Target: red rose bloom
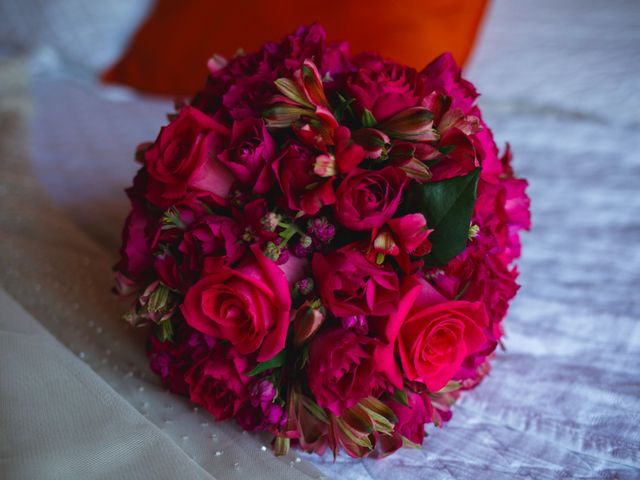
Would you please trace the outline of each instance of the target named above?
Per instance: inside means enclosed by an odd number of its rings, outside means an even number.
[[[248,401],[249,395],[247,386],[251,379],[246,376],[250,364],[248,359],[232,347],[228,345],[216,345],[210,354],[191,367],[185,376],[185,381],[188,386],[191,401],[204,407],[219,421],[235,416],[238,412]]]
[[[318,253],[314,255],[312,262],[313,273],[318,285],[323,304],[337,317],[364,314],[385,315],[395,311],[399,300],[399,283],[397,275],[390,266],[378,266],[371,262],[359,251],[347,247],[324,256]]]
[[[384,336],[389,343],[387,347],[381,350],[380,363],[398,388],[402,388],[402,381],[393,356],[394,350],[398,353],[404,373],[408,379],[422,383],[432,392],[438,392],[453,378],[467,356],[474,353],[485,344],[486,338],[483,329],[489,325],[485,305],[481,302],[449,301],[434,304],[431,294],[432,288],[423,281],[410,277],[404,285],[404,295],[399,304],[398,311],[390,315],[386,321]]]
[[[228,168],[241,183],[258,194],[265,194],[274,185],[274,178],[271,165],[276,153],[276,144],[267,131],[263,121],[253,118],[235,121],[232,128],[230,144],[218,157],[219,161]]]
[[[216,215],[209,215],[185,232],[177,249],[182,253],[182,270],[190,277],[197,278],[203,267],[204,258],[213,256],[220,257],[225,257],[230,264],[234,263],[243,257],[247,249],[244,243],[237,241],[242,232],[241,227],[232,218]]]
[[[359,169],[355,170],[345,178],[336,191],[337,200],[335,206],[336,217],[338,221],[348,228],[356,231],[373,229],[381,226],[393,217],[398,207],[403,189],[407,181],[405,173],[398,168],[389,166],[377,171]]]
[[[289,320],[291,300],[286,276],[274,262],[264,256],[255,246],[252,250],[254,257],[235,268],[226,267],[221,261],[217,262],[211,261],[202,278],[187,291],[181,310],[186,322],[197,330],[213,337],[228,340],[243,354],[247,354],[258,351],[257,361],[266,361],[279,352],[284,346]]]
[[[193,107],[186,106],[182,108],[176,119],[162,129],[156,141],[144,153],[144,162],[150,177],[146,196],[148,200],[162,207],[168,206],[180,198],[189,190],[201,190],[223,197],[228,194],[232,179],[230,172],[220,164],[216,157],[229,134],[227,128]]]
[[[307,369],[307,377],[309,381],[309,386],[316,399],[318,405],[328,409],[336,415],[340,415],[343,409],[351,407],[380,388],[384,386],[384,379],[377,371],[373,353],[379,344],[378,340],[364,336],[358,335],[349,330],[338,328],[320,334],[312,340],[309,355],[309,363]]]
[[[372,112],[377,121],[381,122],[406,109],[418,105],[423,94],[422,79],[415,69],[383,59],[377,54],[366,53],[358,56],[353,60],[359,70],[348,80],[348,90],[356,100],[356,106],[363,110],[366,109]]]

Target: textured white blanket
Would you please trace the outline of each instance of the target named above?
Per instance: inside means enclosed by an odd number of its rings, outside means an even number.
[[[164,394],[144,365],[139,340],[124,340],[115,348],[102,338],[107,326],[116,332],[118,307],[105,291],[110,283],[108,267],[118,245],[118,232],[127,207],[121,189],[129,183],[135,167],[131,159],[136,142],[152,139],[171,104],[165,99],[114,98],[114,92],[64,77],[33,78],[30,90],[33,108],[29,131],[30,160],[41,186],[22,168],[3,166],[0,252],[2,261],[1,284],[55,336],[82,359],[206,471],[222,477],[251,478],[308,473],[306,459],[331,478],[384,479],[640,478],[640,223],[640,134],[640,3],[633,1],[556,1],[496,0],[491,8],[477,52],[466,74],[482,92],[481,105],[498,141],[512,143],[518,172],[530,180],[534,228],[524,239],[520,282],[523,286],[505,322],[507,351],[499,353],[493,372],[480,388],[463,398],[446,428],[431,432],[422,451],[406,451],[381,461],[319,458],[304,455],[301,463],[291,457],[283,463],[261,457],[260,440],[242,434],[233,425],[214,426],[207,414],[192,412],[182,400]],[[69,219],[48,223],[54,212],[30,209],[29,200],[42,185]],[[69,246],[66,230],[79,227],[92,238]],[[2,121],[0,143],[7,149],[16,138]],[[35,259],[50,260],[48,276],[29,267]],[[0,478],[6,455],[0,412]],[[75,326],[64,317],[77,318],[76,310],[84,312],[83,326]],[[72,274],[56,277],[55,271],[66,266]],[[6,197],[15,193],[14,185],[19,185],[20,201]],[[86,285],[92,285],[90,298],[81,297]],[[62,229],[42,239],[43,229]],[[123,329],[118,339],[132,338]],[[5,94],[3,104],[14,98]]]

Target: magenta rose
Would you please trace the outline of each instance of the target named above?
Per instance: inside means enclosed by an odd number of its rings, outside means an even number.
[[[188,227],[205,217],[211,214],[212,211],[216,211],[227,206],[226,199],[207,192],[195,191],[188,194],[172,206],[177,212],[180,223],[184,226]]]
[[[231,218],[219,215],[209,215],[196,224],[185,233],[177,249],[182,253],[182,270],[189,276],[198,275],[202,269],[204,257],[225,257],[230,265],[242,258],[247,249],[245,243],[238,240],[242,233],[242,227]]]
[[[221,261],[210,260],[206,262],[202,278],[187,291],[181,310],[186,322],[197,330],[216,338],[227,340],[242,354],[248,354],[258,351],[257,361],[266,361],[283,349],[289,324],[291,300],[287,278],[281,269],[255,246],[252,246],[253,257],[232,269]]]
[[[284,196],[287,207],[293,211],[301,211],[309,215],[315,215],[323,206],[332,204],[336,201],[331,178],[322,178],[314,173],[314,166],[317,156],[308,148],[296,143],[289,143],[283,150],[281,154],[273,164],[275,174]]]
[[[276,144],[268,132],[263,121],[255,118],[248,118],[235,121],[232,128],[229,146],[218,156],[218,160],[230,170],[241,183],[258,194],[263,194],[269,191],[274,183],[274,177],[271,165],[276,153]]]
[[[410,380],[422,383],[432,392],[436,392],[443,388],[457,373],[466,357],[479,350],[487,342],[484,330],[488,325],[488,318],[484,304],[480,302],[454,301],[445,301],[441,303],[433,303],[439,296],[432,287],[422,280],[410,276],[403,286],[404,294],[399,304],[397,311],[389,316],[384,327],[384,338],[389,344],[380,350],[379,360],[381,367],[398,388],[402,388],[402,380],[394,359],[394,351],[398,353],[405,376]]]
[[[407,175],[398,168],[389,166],[379,170],[373,170],[356,169],[343,180],[336,192],[335,214],[338,221],[351,230],[368,230],[379,227],[392,218],[398,207],[403,189],[407,181]]]
[[[317,253],[313,256],[312,263],[313,274],[318,287],[323,304],[336,316],[343,317],[362,314],[367,315],[385,315],[395,311],[400,298],[398,277],[390,266],[377,265],[369,261],[360,251],[347,248],[343,248],[337,251],[324,255]]]
[[[348,90],[356,101],[356,106],[363,110],[366,109],[372,112],[377,121],[381,122],[408,108],[418,105],[424,93],[422,86],[422,80],[415,69],[383,59],[377,54],[366,53],[355,57],[354,62],[359,70],[348,79]]]
[[[248,401],[249,394],[247,386],[252,379],[246,375],[250,369],[251,365],[248,358],[229,345],[220,344],[215,346],[212,352],[190,368],[185,377],[185,381],[188,386],[190,399],[195,403],[201,405],[219,421],[235,416]]]
[[[147,199],[153,203],[162,207],[169,206],[190,190],[201,190],[223,197],[228,194],[233,178],[229,171],[217,160],[217,155],[228,140],[229,132],[227,128],[193,107],[186,106],[181,109],[177,117],[168,125],[162,128],[156,140],[144,153],[144,162],[150,177],[147,192]]]
[[[377,371],[374,353],[379,344],[379,340],[356,334],[349,330],[337,328],[319,334],[313,338],[309,352],[309,363],[307,367],[307,377],[309,381],[309,386],[318,404],[322,407],[326,408],[336,415],[340,415],[345,408],[351,407],[364,398],[380,392],[384,387],[384,379]]]

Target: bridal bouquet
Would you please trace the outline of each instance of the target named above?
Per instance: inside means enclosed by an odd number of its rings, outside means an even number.
[[[280,43],[267,43],[256,53],[239,55],[227,62],[216,56],[209,63],[210,74],[202,91],[172,114],[154,142],[141,145],[136,156],[142,166],[128,191],[132,209],[124,228],[120,262],[115,266],[118,292],[135,298],[125,319],[134,325],[152,325],[147,351],[153,369],[172,392],[185,395],[220,420],[234,418],[245,430],[267,430],[274,435],[273,449],[281,455],[293,444],[314,453],[344,449],[349,456],[386,455],[403,446],[420,447],[428,422],[439,426],[451,417],[451,407],[462,391],[474,388],[490,370],[489,362],[503,334],[501,323],[518,288],[513,261],[520,255],[519,231],[530,226],[526,181],[513,177],[509,148],[501,156],[475,102],[477,93],[448,54],[437,58],[421,72],[371,53],[351,56],[345,43],[327,44],[321,26],[299,29]]]

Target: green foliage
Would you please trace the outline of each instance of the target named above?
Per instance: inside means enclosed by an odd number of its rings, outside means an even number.
[[[407,204],[411,210],[423,213],[427,219],[428,227],[435,230],[429,237],[432,244],[432,249],[430,253],[425,259],[425,266],[441,266],[445,265],[466,247],[471,219],[477,196],[477,188],[480,172],[479,168],[474,170],[465,176],[448,179],[437,182],[414,184],[412,189],[409,193]]]
[[[255,376],[267,370],[281,367],[283,365],[286,358],[286,352],[287,351],[283,350],[269,360],[260,363],[250,372],[249,372],[248,376]]]

